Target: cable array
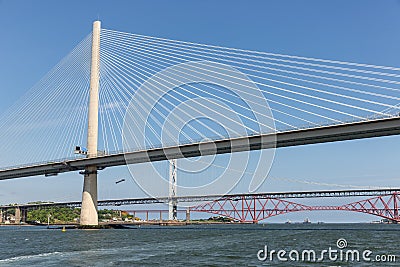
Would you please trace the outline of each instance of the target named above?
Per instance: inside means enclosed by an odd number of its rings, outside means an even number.
[[[397,116],[400,110],[400,68],[255,51],[195,43],[102,29],[101,33],[100,66],[99,147],[105,154],[123,150],[123,133],[142,126],[139,121],[146,122],[144,144],[137,138],[134,149],[139,149],[195,142],[207,139],[217,139],[269,132],[273,132]],[[91,38],[90,33],[66,56],[0,118],[1,147],[4,155],[0,161],[0,166],[6,166],[73,157],[74,145],[86,146],[87,110],[90,75]],[[156,85],[141,91],[141,101],[131,103],[141,87],[154,77]],[[198,80],[202,82],[183,84],[171,90],[164,91],[179,79]],[[125,116],[137,116],[136,125],[124,125]],[[141,111],[149,107],[153,105],[148,117],[141,117]],[[226,121],[222,128],[217,121],[209,120],[210,114],[221,121]],[[171,112],[176,112],[167,129],[164,124],[170,117]],[[192,121],[188,120],[194,113],[198,117]],[[272,113],[261,112],[266,106]],[[260,90],[258,94],[248,79]],[[229,84],[228,89],[220,84]],[[187,63],[193,63],[189,70]],[[229,86],[237,87],[235,92]],[[244,75],[238,76],[234,70]],[[233,120],[233,114],[239,118]]]
[[[103,29],[101,35],[101,51],[103,86],[102,99],[107,108],[103,109],[102,119],[107,125],[104,132],[104,141],[108,150],[119,149],[121,145],[116,137],[122,132],[122,123],[116,122],[124,117],[130,101],[139,87],[157,73],[164,72],[156,89],[167,87],[171,80],[187,76],[189,71],[192,79],[207,77],[211,80],[220,79],[241,85],[243,80],[226,72],[221,74],[217,69],[210,70],[204,62],[215,62],[222,65],[229,65],[249,77],[259,88],[263,95],[257,96],[242,86],[243,93],[254,99],[254,105],[260,105],[260,98],[265,98],[272,112],[277,131],[284,131],[288,130],[395,116],[399,114],[399,68],[278,54],[230,48],[173,40]],[[213,98],[225,103],[242,115],[242,120],[253,121],[252,112],[245,103],[241,103],[227,90],[210,84],[198,83],[179,87],[167,93],[153,109],[153,113],[147,118],[138,118],[143,121],[151,121],[146,138],[147,147],[166,145],[155,142],[161,138],[160,129],[167,114],[181,103],[194,98]],[[200,122],[196,125],[188,125],[187,133],[183,132],[182,143],[202,140],[207,138],[216,139],[226,137],[226,132],[217,131],[205,123]],[[127,112],[133,112],[133,116],[151,102],[157,92],[147,91],[148,102],[138,103]],[[240,135],[259,133],[258,129],[250,127],[244,132],[236,133]],[[199,62],[195,70],[186,68],[184,64],[188,62]],[[170,67],[180,65],[178,72],[168,73]],[[182,115],[192,108],[182,104]],[[177,120],[172,127],[179,128]],[[111,128],[119,134],[106,130]]]
[[[0,145],[3,155],[0,160],[0,166],[4,167],[36,162],[44,162],[74,156],[74,146],[84,144],[86,135],[88,94],[90,71],[91,35],[88,35],[65,57],[52,69],[18,101],[3,114],[0,119]]]

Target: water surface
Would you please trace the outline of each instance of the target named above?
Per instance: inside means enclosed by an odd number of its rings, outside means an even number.
[[[257,253],[267,245],[268,251],[275,250],[284,250],[288,253],[292,250],[314,250],[318,253],[326,248],[338,249],[337,240],[341,238],[347,240],[347,247],[343,251],[351,249],[361,251],[368,250],[372,251],[371,259],[379,254],[386,255],[396,255],[396,260],[400,262],[398,239],[400,232],[400,225],[367,224],[266,224],[264,225],[210,225],[188,226],[151,226],[134,227],[130,229],[96,230],[69,230],[65,232],[38,227],[18,227],[6,226],[0,227],[0,239],[2,244],[0,252],[0,266],[400,266],[398,262],[366,262],[361,259],[359,262],[329,261],[326,256],[323,261],[316,262],[298,261],[279,261],[275,254],[272,260],[259,261]]]

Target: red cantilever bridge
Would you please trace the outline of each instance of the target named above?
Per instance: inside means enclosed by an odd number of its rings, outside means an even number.
[[[374,215],[396,222],[400,222],[399,212],[400,190],[382,190],[372,191],[368,190],[346,191],[332,191],[293,193],[292,198],[328,197],[340,197],[363,196],[369,196],[369,198],[341,205],[333,206],[318,206],[301,204],[299,201],[293,201],[281,198],[271,197],[260,194],[231,197],[227,196],[207,203],[192,207],[190,211],[206,212],[224,216],[240,222],[257,222],[275,216],[293,212],[308,211],[351,211]]]
[[[245,223],[250,222],[256,223],[274,216],[295,212],[308,211],[349,211],[363,213],[378,216],[392,221],[396,223],[400,222],[399,210],[400,198],[400,189],[366,189],[368,190],[314,191],[284,192],[272,193],[238,194],[196,196],[188,196],[176,197],[177,202],[191,202],[196,203],[203,202],[199,205],[196,204],[188,209],[192,212],[210,213],[230,218],[236,221]],[[168,203],[169,197],[163,197],[161,198],[145,198],[102,200],[98,202],[98,206],[117,206],[143,204]],[[80,207],[81,202],[65,202],[63,203],[51,203],[29,204],[13,206],[0,206],[0,210],[2,214],[8,209],[16,208],[19,214],[23,214],[21,220],[25,220],[27,210],[56,206]],[[350,201],[346,204],[334,206],[312,205],[306,205],[301,203],[303,199],[309,199],[311,198],[347,198],[352,199],[357,198],[362,200],[354,201]],[[140,209],[142,210],[130,211],[135,213],[146,212],[155,212],[159,213],[168,211],[158,210],[152,210]]]

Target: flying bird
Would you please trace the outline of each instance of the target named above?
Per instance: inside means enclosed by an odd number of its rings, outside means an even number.
[[[121,179],[117,181],[114,183],[117,184],[125,181],[125,179]]]

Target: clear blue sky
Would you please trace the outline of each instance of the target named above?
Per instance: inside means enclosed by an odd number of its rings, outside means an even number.
[[[4,111],[16,101],[80,41],[91,31],[92,22],[99,18],[103,28],[167,38],[254,50],[390,66],[400,66],[399,44],[400,40],[400,1],[339,0],[331,1],[290,1],[284,0],[272,1],[118,1],[34,1],[0,0],[0,31],[1,35],[0,50],[0,112]],[[400,157],[398,136],[365,140],[293,148],[279,149],[270,176],[330,183],[364,185],[375,185],[395,187],[400,185],[398,162]],[[82,179],[78,174],[66,174],[53,178],[29,178],[0,182],[0,203],[21,202],[40,200],[66,201],[80,199]],[[122,188],[115,185],[115,174],[108,170],[103,172],[99,184],[100,198],[110,198],[143,196],[142,192],[131,181]],[[305,213],[279,217],[275,221],[283,221],[287,219],[300,220],[306,216],[315,221],[321,217],[331,221],[366,221],[374,218],[351,214]],[[299,183],[274,185],[271,179],[259,191],[270,191],[274,189],[299,190],[309,189],[309,185]],[[125,169],[119,167],[118,175],[128,175]]]

